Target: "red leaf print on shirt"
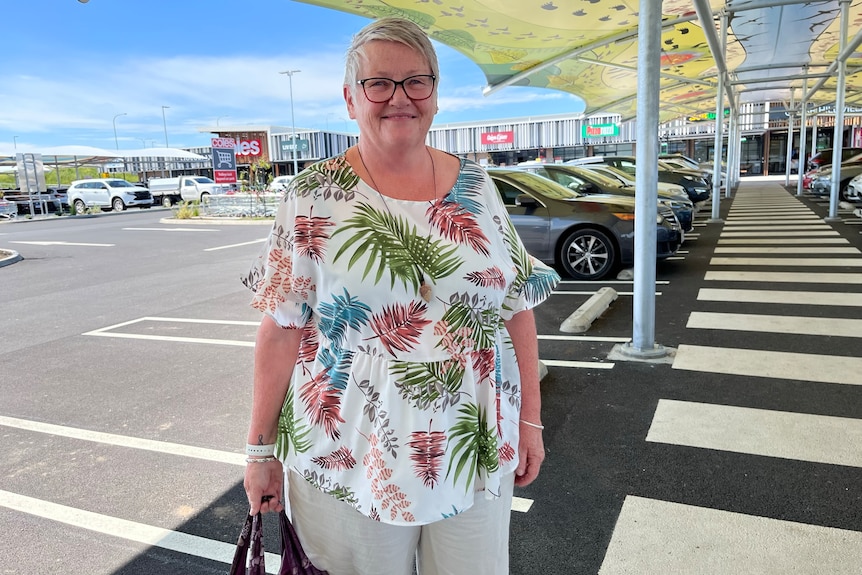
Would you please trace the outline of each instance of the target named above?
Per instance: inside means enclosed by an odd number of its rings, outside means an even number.
[[[476,220],[472,214],[464,210],[460,204],[443,200],[438,200],[429,207],[426,214],[444,237],[456,243],[468,245],[475,251],[485,256],[489,255],[488,245],[489,241]]]
[[[356,465],[356,461],[349,448],[343,446],[337,450],[324,457],[316,457],[312,459],[314,463],[328,470],[344,470],[351,469]]]
[[[340,438],[338,423],[344,423],[344,419],[340,415],[340,396],[337,389],[329,388],[329,379],[326,372],[322,372],[313,379],[304,384],[300,391],[301,398],[305,405],[305,411],[313,425],[322,425],[327,435],[334,440]]]
[[[301,256],[307,257],[318,263],[323,260],[325,254],[326,242],[329,238],[328,228],[334,226],[329,217],[319,217],[296,215],[294,225],[294,236],[296,253]]]
[[[383,312],[372,317],[371,328],[380,339],[381,344],[391,355],[396,355],[396,351],[411,351],[417,344],[423,328],[431,322],[423,316],[427,309],[426,304],[413,301],[408,305],[398,304],[384,307]]]
[[[418,478],[422,479],[425,486],[433,489],[439,479],[440,468],[445,451],[444,446],[446,439],[445,433],[440,431],[415,431],[411,435],[408,445],[411,449],[410,459],[414,462],[413,467],[414,473]]]
[[[484,270],[472,272],[465,275],[464,279],[475,285],[481,287],[498,289],[503,290],[506,286],[506,280],[501,270],[496,266]]]

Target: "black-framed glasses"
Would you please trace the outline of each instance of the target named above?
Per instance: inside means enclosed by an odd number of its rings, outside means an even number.
[[[372,103],[382,103],[392,99],[399,84],[408,98],[415,101],[428,99],[432,95],[436,80],[436,75],[414,75],[398,81],[388,78],[376,77],[363,79],[356,82],[362,86],[366,98]]]

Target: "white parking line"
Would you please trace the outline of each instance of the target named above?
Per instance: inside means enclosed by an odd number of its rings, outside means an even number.
[[[227,249],[260,243],[266,242],[268,238],[265,238],[246,242],[216,247],[204,249],[203,251],[215,251],[225,249]]]
[[[92,243],[81,243],[58,241],[11,241],[8,243],[19,244],[37,245],[44,246],[73,246],[96,247],[114,247],[116,244]]]
[[[580,368],[609,369],[613,369],[615,363],[590,362],[540,359],[546,366],[555,367]]]
[[[140,543],[228,564],[232,563],[236,545],[113,517],[0,490],[0,506],[55,521],[75,527]],[[278,573],[277,566],[280,562],[280,557],[271,553],[266,553],[267,573]]]
[[[179,456],[196,458],[216,462],[242,466],[246,465],[246,455],[242,454],[167,442],[139,438],[46,423],[4,416],[0,416],[0,425],[24,430],[116,446]],[[527,512],[532,505],[533,500],[514,496],[512,504],[512,511]]]
[[[180,232],[216,232],[221,230],[216,229],[198,228],[180,228],[170,227],[158,228],[136,227],[130,227],[126,228],[122,228],[122,230],[135,231],[157,231]]]
[[[82,333],[86,336],[91,336],[160,341],[166,341],[188,343],[197,343],[217,345],[224,345],[246,347],[254,347],[254,341],[232,340],[175,336],[168,336],[145,334],[123,333],[111,331],[119,328],[146,321],[159,322],[175,322],[208,324],[231,325],[256,326],[260,322],[246,321],[220,320],[152,317],[144,317]]]

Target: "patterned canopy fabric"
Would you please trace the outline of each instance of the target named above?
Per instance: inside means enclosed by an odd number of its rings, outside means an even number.
[[[490,90],[509,85],[550,88],[571,93],[584,99],[586,115],[599,112],[618,113],[625,120],[636,116],[639,1],[631,0],[299,0],[371,18],[398,16],[414,20],[434,39],[463,53],[483,70]],[[806,88],[809,92],[819,81],[823,85],[808,99],[813,106],[835,102],[841,19],[840,1],[804,2],[792,0],[664,0],[660,90],[661,121],[715,111],[719,69],[694,6],[698,1],[712,12],[716,36],[721,39],[720,15],[727,14],[727,38],[723,58],[737,102],[783,101],[799,106]],[[858,48],[862,17],[862,0],[849,0],[847,41],[856,40],[856,49],[846,61],[845,106],[862,107],[862,52]]]

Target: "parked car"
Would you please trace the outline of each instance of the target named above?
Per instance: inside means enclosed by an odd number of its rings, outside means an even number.
[[[842,163],[839,168],[840,172],[839,180],[838,193],[839,200],[846,201],[852,201],[849,195],[849,184],[855,177],[862,173],[862,155],[859,155],[860,161],[850,161]],[[809,191],[813,194],[830,196],[832,187],[832,174],[833,172],[832,165],[818,170],[809,187]]]
[[[832,148],[827,148],[815,153],[808,161],[808,171],[813,170],[831,165],[832,164],[834,149]],[[842,163],[857,155],[862,154],[862,148],[854,147],[842,148],[841,155],[841,159]]]
[[[47,186],[47,191],[60,201],[61,205],[64,209],[69,206],[67,193],[69,186],[63,185],[55,185],[51,186]]]
[[[0,198],[0,218],[7,219],[14,218],[18,213],[18,208],[15,203],[4,198]]]
[[[267,191],[273,193],[282,193],[287,190],[288,184],[293,180],[294,176],[292,175],[283,175],[276,177],[271,181],[267,187]]]
[[[686,190],[690,200],[696,204],[707,201],[710,196],[710,187],[698,171],[674,169],[659,162],[658,181],[679,184]],[[567,164],[580,165],[602,163],[613,166],[633,176],[636,176],[636,159],[632,156],[591,156],[566,162]]]
[[[17,215],[46,214],[61,212],[62,208],[61,201],[52,193],[48,191],[29,194],[18,189],[8,190],[4,192],[4,199],[15,204]]]
[[[133,184],[122,179],[85,179],[73,181],[67,191],[68,202],[78,214],[86,213],[87,209],[96,206],[118,212],[132,206],[143,208],[149,208],[153,203],[152,196],[147,188]]]
[[[714,162],[699,162],[688,156],[681,154],[659,154],[658,159],[663,163],[683,169],[699,171],[710,186],[712,185],[714,169]],[[720,182],[720,186],[724,186],[726,182],[726,167],[722,161],[721,165]]]
[[[520,163],[516,169],[528,171],[548,178],[575,191],[586,195],[599,194],[619,195],[634,198],[636,194],[634,185],[629,185],[584,167],[561,164]],[[684,231],[693,231],[693,222],[694,206],[683,189],[679,188],[678,192],[657,191],[658,202],[671,208]]]
[[[855,202],[862,202],[862,173],[853,177],[848,184],[845,195],[846,195],[848,201]]]
[[[622,265],[632,265],[634,260],[634,222],[635,200],[627,197],[607,195],[584,195],[541,176],[518,169],[488,168],[488,172],[497,188],[513,223],[528,252],[542,261],[555,266],[570,277],[581,280],[597,280],[605,277]],[[657,259],[664,259],[676,253],[682,242],[682,231],[670,208],[661,205],[656,218]]]

